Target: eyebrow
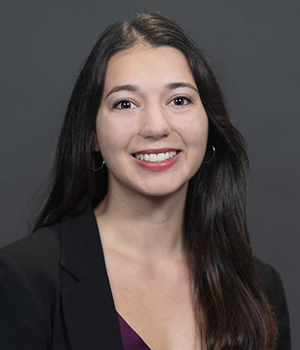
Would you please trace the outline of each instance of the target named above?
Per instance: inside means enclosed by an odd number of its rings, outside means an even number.
[[[117,86],[110,90],[106,96],[105,99],[107,98],[113,93],[120,91],[131,91],[135,92],[140,91],[140,90],[139,86],[131,84],[125,84],[127,85],[123,85]],[[168,89],[173,90],[179,88],[189,88],[199,93],[199,92],[192,84],[185,82],[173,82],[165,85],[165,89]]]

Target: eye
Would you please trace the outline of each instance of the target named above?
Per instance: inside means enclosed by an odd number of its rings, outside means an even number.
[[[190,98],[188,98],[183,96],[179,96],[175,98],[171,101],[171,105],[173,101],[174,102],[173,106],[182,106],[186,105],[193,102],[192,101]]]
[[[121,109],[119,110],[126,109],[131,109],[131,106],[135,106],[135,107],[132,108],[136,108],[136,106],[134,103],[128,100],[122,100],[120,101],[119,101],[113,105],[113,108],[116,109]]]

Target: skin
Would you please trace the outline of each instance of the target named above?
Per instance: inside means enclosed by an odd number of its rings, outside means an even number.
[[[185,57],[179,50],[167,46],[155,48],[144,45],[120,52],[111,57],[108,63],[104,85],[104,91],[96,122],[95,149],[101,153],[108,169],[109,182],[107,195],[94,211],[98,225],[110,284],[116,309],[129,324],[153,350],[175,350],[184,349],[196,350],[200,348],[192,301],[191,282],[182,247],[182,234],[183,214],[189,180],[201,166],[205,154],[208,134],[208,119],[200,98],[194,79]],[[177,162],[171,168],[158,172],[152,172],[138,166],[132,155],[140,150],[169,147],[182,150]],[[139,87],[138,91],[120,91],[112,93],[106,97],[113,88],[124,84],[133,84]],[[188,82],[194,89],[186,87],[167,89],[165,85],[174,82]],[[122,100],[129,101],[129,108],[125,108],[126,103],[116,104]],[[177,100],[180,96],[192,100]]]
[[[179,50],[167,46],[156,48],[145,46],[139,46],[132,49],[117,53],[109,60],[104,85],[104,91],[96,122],[96,137],[95,150],[100,150],[108,168],[109,179],[108,194],[95,211],[96,216],[107,219],[118,216],[118,224],[111,220],[110,241],[126,251],[157,260],[157,253],[162,257],[180,254],[183,212],[188,182],[200,167],[205,154],[208,132],[208,119],[198,92],[186,87],[166,90],[165,85],[171,82],[187,82],[197,90],[197,87],[185,57]],[[172,168],[159,172],[151,172],[138,167],[131,154],[144,149],[171,147],[182,150],[179,161]],[[127,84],[139,85],[140,91],[119,91],[106,96],[113,87]],[[125,109],[123,103],[113,107],[120,100],[130,101],[130,108]],[[179,101],[174,99],[181,96],[191,99],[191,104],[186,100]]]

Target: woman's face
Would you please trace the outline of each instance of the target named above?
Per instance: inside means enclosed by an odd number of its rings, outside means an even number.
[[[195,82],[185,56],[177,49],[167,46],[156,48],[151,48],[147,46],[138,46],[132,49],[119,52],[110,58],[105,77],[103,96],[96,120],[96,131],[97,135],[96,150],[100,150],[108,168],[109,178],[109,184],[114,190],[125,189],[151,196],[160,196],[170,194],[185,186],[201,165],[205,153],[208,134],[208,119],[200,98]]]

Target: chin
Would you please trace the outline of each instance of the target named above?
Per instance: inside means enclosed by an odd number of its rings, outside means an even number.
[[[149,188],[147,188],[139,191],[140,193],[146,196],[155,198],[159,197],[161,198],[171,196],[171,195],[179,192],[180,191],[184,190],[184,188],[186,184],[182,184],[179,186],[174,186],[176,185],[170,186],[165,185],[167,184],[162,184],[161,186],[157,186]]]

